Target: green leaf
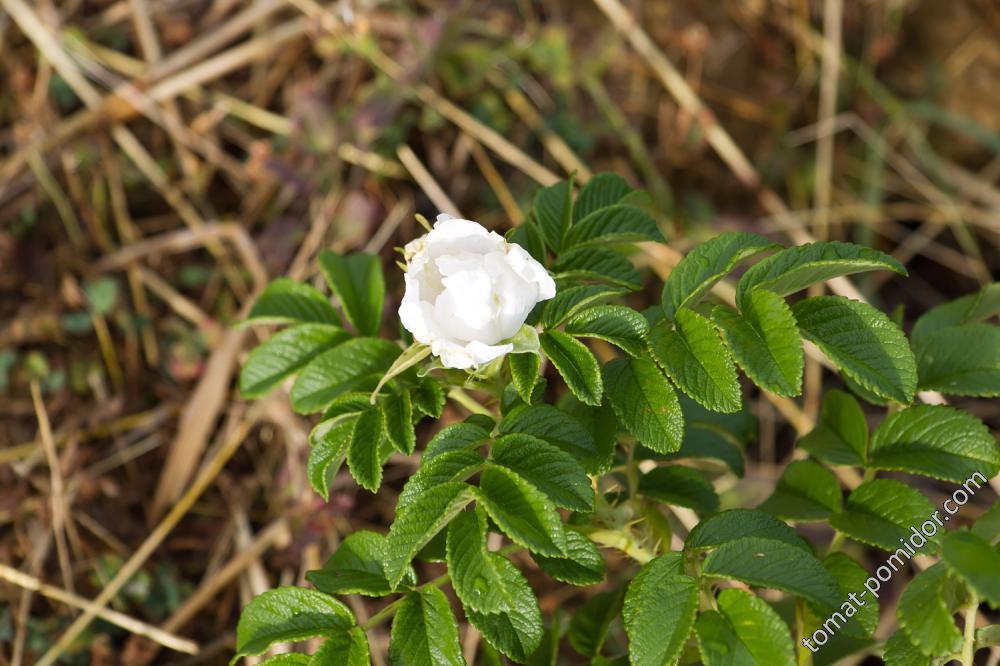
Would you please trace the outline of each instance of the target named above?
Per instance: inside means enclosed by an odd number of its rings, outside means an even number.
[[[756,509],[732,509],[707,517],[692,529],[685,542],[685,551],[694,551],[714,548],[750,535],[780,541],[786,544],[803,550],[807,553],[812,553],[811,546],[788,525],[775,517]]]
[[[942,540],[941,556],[944,561],[969,587],[979,599],[983,600],[995,609],[1000,609],[1000,553],[994,549],[988,541],[970,532],[958,531],[948,533]]]
[[[412,503],[399,510],[389,532],[386,545],[385,570],[387,578],[393,587],[397,586],[404,576],[414,556],[425,545],[442,529],[474,498],[473,489],[462,482],[446,482],[427,489],[417,496]]]
[[[564,239],[570,227],[572,209],[573,177],[569,179],[538,190],[535,195],[533,209],[535,219],[547,246],[557,253],[561,251]]]
[[[355,338],[314,357],[299,375],[292,387],[291,398],[293,407],[297,413],[306,414],[322,410],[341,394],[356,388],[367,381],[374,385],[380,375],[386,371],[401,351],[397,345],[387,340],[368,338]]]
[[[889,479],[876,479],[859,485],[848,497],[842,511],[833,514],[829,520],[831,526],[855,540],[890,551],[895,551],[901,546],[900,539],[907,540],[912,536],[911,527],[917,528],[933,514],[935,508],[920,492],[897,481]]]
[[[330,636],[354,626],[355,620],[350,610],[343,603],[321,592],[297,587],[282,587],[267,591],[256,597],[243,609],[237,628],[236,658],[243,656],[260,654],[276,643],[294,642],[316,637]]]
[[[566,557],[550,557],[535,553],[532,557],[539,567],[551,577],[559,581],[570,584],[583,586],[596,584],[604,580],[605,562],[595,545],[586,537],[573,530],[565,530],[566,538]]]
[[[914,343],[919,343],[928,335],[944,328],[964,324],[979,323],[1000,313],[1000,283],[994,282],[983,287],[980,291],[937,306],[928,311],[918,319],[913,328],[911,336]]]
[[[611,360],[604,368],[604,380],[606,391],[617,416],[627,430],[645,446],[658,453],[670,453],[680,449],[684,433],[684,421],[676,394],[665,377],[653,363],[645,359],[622,359]]]
[[[783,296],[802,290],[813,284],[841,276],[882,269],[889,270],[905,276],[907,272],[903,266],[892,257],[872,249],[838,241],[827,241],[787,248],[759,262],[746,271],[737,286],[737,301],[742,311],[753,288],[759,287]]]
[[[447,562],[454,589],[465,608],[484,613],[496,613],[510,609],[513,602],[504,586],[504,582],[491,557],[486,545],[487,521],[486,516],[482,509],[477,507],[474,511],[462,511],[449,525],[447,536]]]
[[[1000,500],[997,500],[982,514],[977,518],[971,529],[973,533],[994,545],[1000,540]]]
[[[397,513],[407,507],[426,491],[441,484],[453,481],[463,481],[477,472],[484,462],[477,450],[467,449],[454,449],[429,458],[425,455],[422,459],[419,468],[407,481],[397,501]]]
[[[413,454],[416,442],[416,438],[413,421],[413,407],[410,392],[404,390],[388,397],[380,406],[383,416],[383,421],[385,428],[385,433],[393,447],[398,451],[406,455]]]
[[[755,384],[777,395],[791,397],[801,394],[804,363],[804,357],[799,330],[791,310],[781,297],[767,290],[756,289],[751,292],[742,314],[718,305],[713,311],[713,320],[720,327],[736,361]]]
[[[322,644],[309,662],[309,666],[370,666],[370,655],[367,637],[363,629],[359,627],[354,627],[346,631],[336,634]]]
[[[1000,624],[994,624],[985,627],[981,627],[976,630],[976,643],[977,649],[984,647],[996,647],[1000,646]]]
[[[499,613],[485,614],[466,608],[467,619],[481,632],[488,643],[515,661],[524,663],[538,648],[542,639],[544,628],[537,600],[525,578],[511,562],[498,553],[491,553],[490,557],[503,582],[502,586],[511,599],[510,609]]]
[[[337,296],[348,320],[362,336],[377,336],[380,325],[385,293],[385,287],[381,264],[378,257],[360,253],[345,255],[338,255],[325,249],[319,256],[320,268],[329,285]]]
[[[837,630],[845,635],[860,638],[868,638],[872,637],[878,625],[880,617],[879,601],[869,595],[863,602],[857,592],[864,590],[864,585],[870,574],[866,569],[846,554],[837,552],[830,555],[823,560],[823,565],[837,580],[841,593],[841,612],[848,621]],[[858,604],[848,604],[847,601],[853,592]],[[851,616],[847,615],[847,607],[852,607],[857,611]]]
[[[656,459],[673,460],[692,458],[701,459],[715,459],[727,465],[737,476],[742,477],[745,471],[745,465],[742,449],[733,442],[731,438],[714,429],[687,422],[685,429],[684,439],[681,447],[677,452],[670,454],[653,454]]]
[[[578,222],[594,212],[618,203],[634,191],[628,183],[622,176],[612,173],[602,173],[594,176],[585,184],[578,195],[572,211],[572,221]]]
[[[967,412],[944,405],[918,405],[894,413],[884,420],[872,435],[869,457],[869,468],[903,471],[962,484],[977,472],[984,476],[983,482],[1000,472],[1000,447],[989,430],[978,418]]]
[[[596,359],[586,346],[568,334],[560,331],[551,330],[541,333],[540,338],[541,348],[563,378],[571,392],[584,403],[596,406],[600,405],[603,395],[603,384],[600,367]]]
[[[423,457],[423,462],[443,453],[454,450],[475,448],[490,438],[490,430],[483,427],[479,424],[470,420],[464,422],[450,425],[443,428],[435,435],[431,439],[426,446]]]
[[[843,373],[877,395],[906,404],[911,403],[916,387],[916,368],[913,354],[902,331],[886,315],[867,304],[837,296],[820,296],[801,300],[793,305],[792,310],[804,337],[816,344]]]
[[[319,590],[328,594],[359,594],[372,597],[385,596],[393,591],[385,572],[386,537],[373,531],[359,530],[347,535],[337,550],[326,562],[321,569],[307,572],[306,579]],[[416,585],[416,576],[412,567],[406,567],[403,579],[407,585]]]
[[[318,424],[310,434],[309,438],[311,447],[307,465],[307,476],[312,487],[325,500],[329,500],[329,485],[333,477],[345,459],[352,437],[356,419],[349,417],[324,421]]]
[[[240,390],[243,398],[254,398],[265,394],[274,388],[284,379],[304,366],[317,355],[334,347],[350,338],[350,334],[335,326],[327,324],[302,324],[277,333],[251,351],[240,373]]]
[[[590,461],[577,457],[589,474],[601,475],[611,468],[617,443],[618,426],[613,409],[606,397],[599,407],[584,404],[569,393],[561,397],[558,403],[558,409],[572,417],[587,431],[594,442],[597,453],[593,466],[588,466]]]
[[[309,285],[286,278],[278,278],[267,285],[253,306],[246,320],[250,324],[280,324],[306,322],[328,324],[339,326],[341,322],[334,308],[325,296]]]
[[[642,315],[629,307],[617,305],[599,305],[577,313],[566,322],[565,332],[578,337],[588,337],[600,339],[615,345],[630,355],[638,358],[645,353],[648,324]]]
[[[370,398],[370,394],[358,391],[352,391],[341,394],[333,400],[323,413],[322,421],[342,420],[345,417],[358,414],[371,408],[372,404]]]
[[[560,254],[553,264],[552,269],[558,280],[572,282],[587,280],[604,282],[630,290],[638,290],[642,286],[640,274],[630,260],[620,252],[611,248],[585,246],[571,249]]]
[[[384,422],[382,413],[378,409],[372,408],[360,414],[355,424],[347,454],[348,466],[353,477],[364,488],[372,492],[377,492],[382,480],[382,464],[381,445],[384,434]]]
[[[907,586],[899,600],[896,613],[900,625],[910,642],[926,655],[935,656],[955,653],[961,648],[962,635],[955,625],[953,614],[957,609],[954,583],[948,579],[948,571],[944,564],[939,563],[919,573]]]
[[[698,601],[698,581],[686,574],[681,553],[671,552],[655,559],[644,565],[629,584],[624,604],[623,615],[626,632],[629,640],[629,653],[632,666],[663,666],[675,663],[682,650],[694,624]]]
[[[551,556],[565,556],[566,539],[563,526],[554,504],[537,488],[520,476],[504,467],[488,463],[481,476],[477,499],[500,529],[515,542],[531,551]]]
[[[594,211],[574,224],[567,235],[566,246],[572,246],[647,241],[664,241],[663,237],[652,217],[642,209],[627,205],[613,205]]]
[[[499,426],[500,434],[519,433],[529,434],[544,440],[569,454],[581,463],[589,474],[597,474],[604,471],[603,466],[604,458],[592,433],[576,418],[550,405],[540,404],[529,406],[517,407],[505,415]]]
[[[539,438],[524,434],[508,434],[497,439],[491,450],[491,461],[513,471],[547,495],[555,505],[577,511],[592,511],[594,503],[594,491],[585,470],[571,455]]]
[[[698,470],[677,465],[671,465],[656,468],[640,477],[638,487],[639,494],[666,503],[690,508],[699,513],[706,514],[718,511],[719,499],[712,485]]]
[[[883,658],[887,666],[935,666],[938,662],[924,654],[911,642],[903,630],[898,630],[886,643]]]
[[[512,382],[518,394],[525,404],[531,404],[535,386],[539,377],[540,365],[540,356],[536,353],[525,353],[521,354],[507,354]]]
[[[521,224],[509,230],[506,235],[506,239],[509,243],[516,244],[523,248],[535,259],[544,265],[546,261],[546,254],[544,240],[536,224],[531,220],[526,220]]]
[[[441,418],[446,400],[446,395],[438,380],[433,377],[422,377],[415,388],[411,390],[411,397],[414,409],[421,414],[436,419]]]
[[[828,464],[863,466],[867,458],[868,438],[868,428],[864,413],[855,398],[849,394],[835,389],[827,391],[824,396],[819,421],[814,429],[799,440],[797,445]]]
[[[712,411],[733,413],[740,411],[742,405],[741,392],[736,370],[728,349],[722,341],[716,328],[708,319],[687,308],[681,308],[675,313],[676,328],[671,329],[666,322],[654,326],[650,332],[649,347],[656,360],[679,388],[696,401]]]
[[[1000,397],[1000,327],[984,324],[967,324],[937,330],[923,337],[915,346],[920,389],[939,391],[944,394],[977,397]]]
[[[394,618],[390,635],[389,658],[391,666],[464,666],[457,624],[448,601],[443,592],[435,587],[429,586],[407,594],[404,598]]]
[[[709,553],[702,565],[702,577],[739,580],[750,585],[781,590],[813,602],[825,610],[839,607],[841,600],[837,581],[809,551],[781,540],[755,536],[747,536],[728,541]]]
[[[624,598],[624,589],[615,589],[601,592],[588,599],[572,616],[567,636],[569,642],[576,651],[584,656],[595,657],[599,654],[608,634],[612,623],[621,611]]]
[[[789,628],[773,608],[762,599],[746,591],[735,589],[725,589],[720,592],[717,598],[718,611],[703,612],[699,617],[695,628],[700,652],[706,666],[738,664],[769,666],[795,666],[794,648]]]
[[[259,666],[309,666],[313,663],[311,655],[299,653],[286,653],[270,657],[261,662]]]
[[[599,302],[621,295],[624,291],[620,288],[604,285],[587,284],[570,287],[558,291],[555,297],[546,302],[542,312],[540,322],[545,329],[553,329],[575,314]]]
[[[675,312],[686,304],[695,302],[741,262],[759,253],[780,247],[779,245],[760,235],[748,232],[724,232],[713,238],[694,247],[676,266],[665,280],[661,299],[664,312],[668,318],[672,319]]]
[[[825,520],[832,513],[840,510],[843,500],[838,480],[828,469],[811,460],[794,461],[787,466],[777,484],[775,492],[757,508],[786,520],[808,521]]]

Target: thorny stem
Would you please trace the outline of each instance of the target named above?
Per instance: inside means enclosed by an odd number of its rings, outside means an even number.
[[[976,620],[979,603],[979,601],[974,592],[972,598],[964,613],[964,639],[961,657],[961,662],[963,666],[974,666],[975,644],[975,636]]]

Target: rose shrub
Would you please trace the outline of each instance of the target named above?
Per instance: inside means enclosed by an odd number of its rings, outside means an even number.
[[[389,458],[419,454],[419,462],[400,490],[388,533],[363,530],[346,535],[321,569],[306,574],[311,587],[281,587],[258,596],[245,608],[237,629],[237,656],[262,654],[275,643],[322,639],[316,653],[276,655],[268,665],[361,666],[370,662],[369,630],[391,619],[388,656],[392,666],[459,666],[464,663],[457,612],[482,635],[477,664],[505,663],[659,666],[680,663],[792,666],[856,656],[879,653],[892,666],[943,664],[954,657],[971,666],[975,649],[1000,643],[998,626],[975,628],[980,608],[1000,609],[1000,505],[953,521],[919,551],[940,561],[915,576],[884,621],[899,627],[887,641],[878,633],[881,599],[869,598],[859,610],[844,603],[873,575],[867,567],[892,552],[908,571],[910,553],[895,550],[935,508],[920,490],[899,480],[926,477],[920,486],[957,484],[981,494],[1000,468],[997,439],[974,414],[943,404],[940,396],[1000,397],[1000,328],[987,322],[1000,313],[1000,287],[995,284],[923,314],[907,337],[899,322],[868,303],[831,295],[796,295],[818,282],[870,270],[906,271],[895,259],[876,250],[836,241],[785,248],[758,233],[725,232],[692,249],[668,274],[659,301],[640,312],[629,305],[649,301],[635,243],[664,241],[644,198],[617,175],[590,178],[574,199],[572,181],[541,189],[529,220],[503,238],[471,221],[442,217],[427,235],[408,244],[400,320],[412,339],[396,325],[383,326],[385,289],[379,257],[322,253],[319,265],[340,308],[308,284],[278,278],[261,295],[248,321],[287,326],[250,352],[239,379],[244,396],[260,396],[293,377],[289,396],[296,412],[320,415],[310,435],[309,481],[325,500],[342,465],[364,489],[378,493]],[[756,420],[742,396],[752,384],[787,413],[803,390],[804,338],[825,356],[845,390],[828,390],[817,422],[796,418],[800,441],[769,497],[747,501],[745,448],[756,439]],[[543,615],[526,573],[535,581],[597,589],[554,592],[559,605]],[[360,624],[340,596],[397,597]],[[752,263],[733,286],[719,284],[744,263]],[[403,333],[402,341],[378,336],[386,331]],[[455,604],[439,589],[447,584],[454,590]],[[438,425],[451,401],[450,423]],[[869,547],[887,551],[868,559]],[[840,612],[844,622],[825,627]]]

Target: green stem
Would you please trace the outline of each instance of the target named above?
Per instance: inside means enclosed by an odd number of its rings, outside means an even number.
[[[971,601],[965,610],[964,619],[964,639],[961,658],[961,662],[963,666],[974,666],[976,620],[979,604],[978,597],[973,593]]]
[[[845,538],[844,533],[837,531],[828,548],[827,554],[828,556],[833,553],[838,551],[842,545]]]
[[[495,414],[479,403],[461,388],[453,388],[448,394],[451,399],[472,413],[484,415],[495,418]]]
[[[812,666],[813,662],[812,652],[803,642],[805,630],[805,626],[802,602],[797,600],[795,606],[795,620],[796,634],[799,641],[797,645],[798,661],[798,666]]]

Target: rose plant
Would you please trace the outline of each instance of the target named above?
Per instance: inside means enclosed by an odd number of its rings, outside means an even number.
[[[638,242],[664,242],[643,195],[615,174],[594,177],[575,195],[572,180],[539,190],[530,219],[503,237],[470,221],[440,215],[432,230],[403,248],[405,292],[398,312],[402,329],[383,323],[385,283],[378,257],[322,253],[319,265],[340,307],[307,284],[278,278],[262,294],[247,322],[286,326],[249,354],[239,381],[245,397],[261,396],[293,377],[289,396],[297,413],[321,415],[310,435],[309,482],[324,499],[343,463],[363,488],[378,493],[384,464],[394,452],[412,456],[421,447],[419,466],[402,488],[388,534],[362,530],[348,535],[321,569],[307,574],[310,588],[284,587],[261,594],[245,608],[237,629],[237,657],[261,654],[275,644],[322,638],[317,652],[273,656],[267,664],[369,664],[368,629],[391,620],[389,653],[391,664],[463,665],[456,609],[441,588],[450,585],[464,618],[484,636],[480,662],[631,664],[639,666],[681,663],[776,665],[813,662],[809,642],[838,610],[848,615],[815,659],[828,663],[850,653],[880,653],[890,665],[933,664],[957,658],[970,665],[975,649],[1000,642],[998,626],[975,628],[979,608],[1000,609],[1000,503],[959,529],[944,530],[924,547],[940,562],[916,574],[897,605],[898,630],[885,642],[874,638],[880,610],[875,598],[854,614],[843,603],[871,577],[861,544],[892,553],[909,530],[935,510],[923,493],[899,481],[916,474],[960,485],[977,473],[989,480],[1000,470],[998,442],[978,418],[919,392],[994,398],[1000,394],[1000,328],[986,322],[1000,312],[1000,288],[996,285],[925,313],[907,339],[897,320],[866,303],[832,295],[786,298],[824,280],[872,270],[906,271],[895,259],[875,250],[837,241],[785,248],[758,234],[728,231],[696,247],[668,274],[659,304],[639,312],[629,306],[646,279],[633,260]],[[745,472],[744,449],[755,437],[756,422],[743,400],[739,370],[759,389],[786,399],[802,394],[805,339],[820,349],[847,389],[827,392],[819,422],[798,442],[798,452],[763,505],[744,508],[717,488]],[[600,586],[598,592],[543,617],[525,570],[569,586]],[[394,599],[361,624],[338,596],[352,594]],[[441,417],[448,400],[471,415],[418,443],[417,427]],[[832,525],[834,537],[827,545],[809,541],[795,528],[816,521]],[[728,304],[712,290],[739,266],[748,263]],[[871,433],[861,402],[886,409],[886,417]],[[416,562],[444,562],[448,573],[428,580]]]

